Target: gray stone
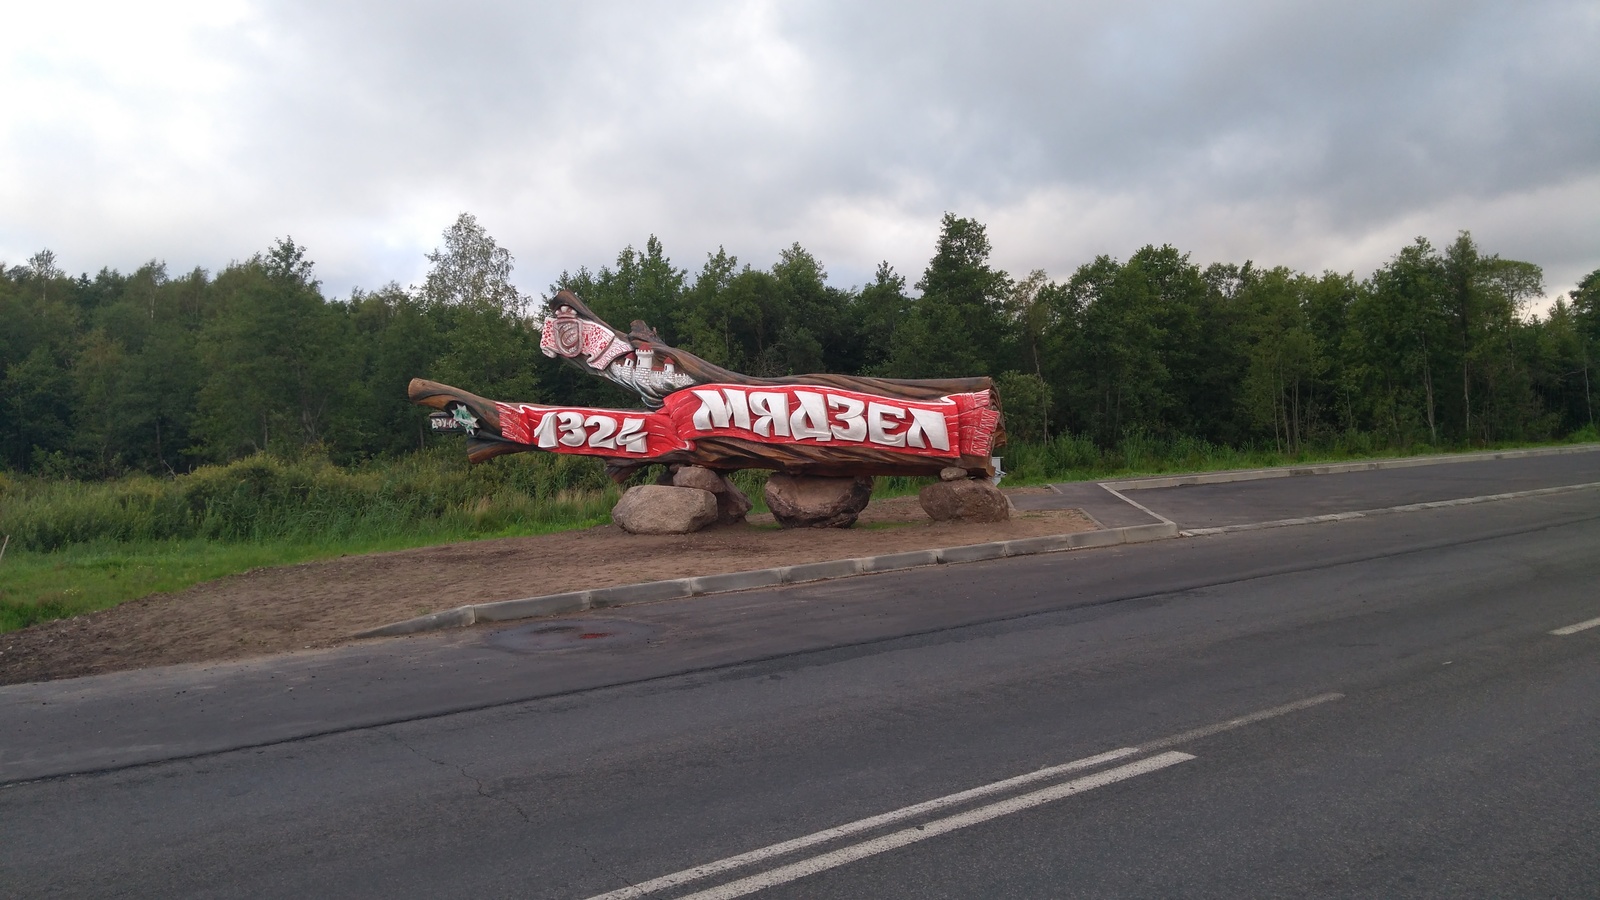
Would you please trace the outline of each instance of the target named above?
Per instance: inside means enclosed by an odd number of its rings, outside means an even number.
[[[768,479],[765,491],[767,505],[780,525],[785,528],[808,527],[850,527],[871,499],[873,480],[870,476],[842,477],[825,477],[773,473]]]
[[[717,523],[722,524],[735,524],[743,521],[753,505],[747,496],[723,474],[708,468],[684,465],[677,468],[672,474],[672,484],[679,487],[695,488],[712,493],[717,500]]]
[[[626,531],[636,534],[682,534],[697,531],[717,519],[717,503],[714,495],[701,489],[656,485],[641,485],[628,489],[611,512],[613,521]]]
[[[925,486],[919,494],[920,505],[931,518],[937,521],[992,522],[1004,521],[1010,518],[1010,507],[1003,493],[996,487],[983,480],[968,479],[954,482],[943,481]]]
[[[940,470],[939,477],[942,482],[955,482],[967,479],[969,476],[967,470],[959,467],[946,467]]]

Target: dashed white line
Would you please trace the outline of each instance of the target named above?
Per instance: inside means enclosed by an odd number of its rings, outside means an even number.
[[[589,898],[593,900],[631,900],[848,836],[857,834],[1030,784],[1198,739],[1343,698],[1341,693],[1326,693],[1147,742],[1138,747],[1121,748],[972,788],[634,884]],[[696,898],[735,897],[934,836],[1151,771],[1194,758],[1188,754],[1169,752],[912,828],[893,833],[691,895]],[[778,872],[790,874],[775,881]]]
[[[1138,753],[1138,748],[1121,748],[1112,751],[1049,767],[862,819],[748,852],[666,875],[593,897],[588,900],[628,900],[819,844],[893,823],[1035,782],[1090,768]]]
[[[1171,751],[1161,754],[931,822],[924,825],[900,830],[880,837],[686,896],[680,900],[728,900],[844,865],[858,860],[986,821],[1032,808],[1196,758],[1189,754]]]
[[[1600,626],[1600,618],[1595,618],[1550,631],[1549,634],[1560,636],[1566,636],[1592,628]]]
[[[1330,692],[1244,715],[1211,725],[1193,729],[1170,736],[1141,744],[1140,751],[1148,751],[1178,745],[1244,726],[1344,698],[1342,693]]]
[[[1196,537],[1310,524],[1316,524],[1365,518],[1380,515],[1421,511],[1559,494],[1600,488],[1600,482],[1587,483],[1447,500],[1426,502],[1383,508],[1253,523],[1180,530],[1180,536]]]
[[[1133,500],[1118,490],[1104,483],[1098,485],[1120,500],[1167,524],[1176,526],[1176,523],[1164,516]]]

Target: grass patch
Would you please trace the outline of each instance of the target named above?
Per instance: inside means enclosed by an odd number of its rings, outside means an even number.
[[[48,552],[10,551],[0,562],[0,633],[47,621],[95,611],[154,594],[179,591],[198,583],[259,568],[295,564],[352,555],[408,549],[467,540],[540,534],[602,524],[609,516],[567,522],[510,527],[493,532],[444,530],[378,537],[357,537],[340,541],[304,541],[270,540],[240,544],[197,539],[141,542],[100,542],[76,545]]]

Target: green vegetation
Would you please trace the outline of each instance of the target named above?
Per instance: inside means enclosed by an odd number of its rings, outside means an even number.
[[[67,276],[48,250],[0,273],[0,535],[11,539],[0,565],[0,627],[11,628],[256,566],[479,537],[528,533],[604,522],[615,492],[594,460],[532,453],[469,468],[457,439],[430,434],[424,411],[405,402],[407,380],[425,376],[494,398],[629,408],[637,400],[540,354],[538,304],[511,285],[512,257],[466,214],[445,232],[423,284],[325,297],[304,248],[287,239],[214,275],[198,269],[176,277],[155,260],[133,272]],[[796,243],[759,270],[717,249],[694,274],[674,265],[655,236],[595,270],[580,268],[557,279],[615,325],[644,318],[670,343],[755,376],[820,371],[899,377],[995,374],[1013,443],[1004,450],[1011,483],[1253,466],[1599,438],[1600,270],[1538,317],[1526,308],[1545,289],[1538,266],[1485,253],[1465,231],[1441,248],[1420,237],[1367,277],[1226,263],[1201,266],[1172,246],[1144,246],[1122,261],[1102,255],[1058,281],[1037,270],[1019,279],[994,267],[984,225],[947,214],[932,256],[913,285],[885,261],[866,286],[831,286],[822,263]],[[914,493],[918,479],[880,479],[882,495]],[[759,503],[762,473],[742,473],[738,479]]]
[[[565,527],[606,518],[617,491],[593,460],[550,454],[521,455],[483,466],[468,466],[461,453],[440,449],[346,470],[317,455],[290,461],[260,453],[224,466],[204,466],[188,474],[164,479],[141,475],[96,482],[38,478],[13,479],[0,486],[0,533],[9,535],[13,549],[47,552],[90,543],[132,543],[201,539],[232,543],[301,543],[390,540],[417,533],[467,537]]]
[[[0,565],[0,631],[102,608],[156,592],[178,590],[198,582],[259,567],[480,538],[543,533],[605,523],[618,494],[594,461],[545,454],[520,456],[470,468],[460,453],[439,449],[353,470],[340,469],[318,455],[287,461],[263,454],[165,479],[139,475],[91,483],[34,477],[0,479],[0,532],[11,539]]]

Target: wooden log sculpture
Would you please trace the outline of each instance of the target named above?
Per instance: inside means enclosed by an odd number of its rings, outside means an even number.
[[[989,377],[907,380],[824,374],[763,378],[733,372],[665,343],[641,320],[625,334],[605,323],[568,290],[553,297],[541,336],[541,352],[637,392],[647,410],[613,410],[494,401],[436,382],[415,378],[408,387],[411,401],[438,410],[430,418],[435,431],[466,433],[470,460],[477,462],[508,453],[539,450],[600,456],[610,477],[620,482],[641,466],[658,463],[698,465],[721,471],[761,467],[803,476],[936,475],[945,467],[960,467],[976,478],[994,475],[991,451],[1006,441],[998,397]]]

